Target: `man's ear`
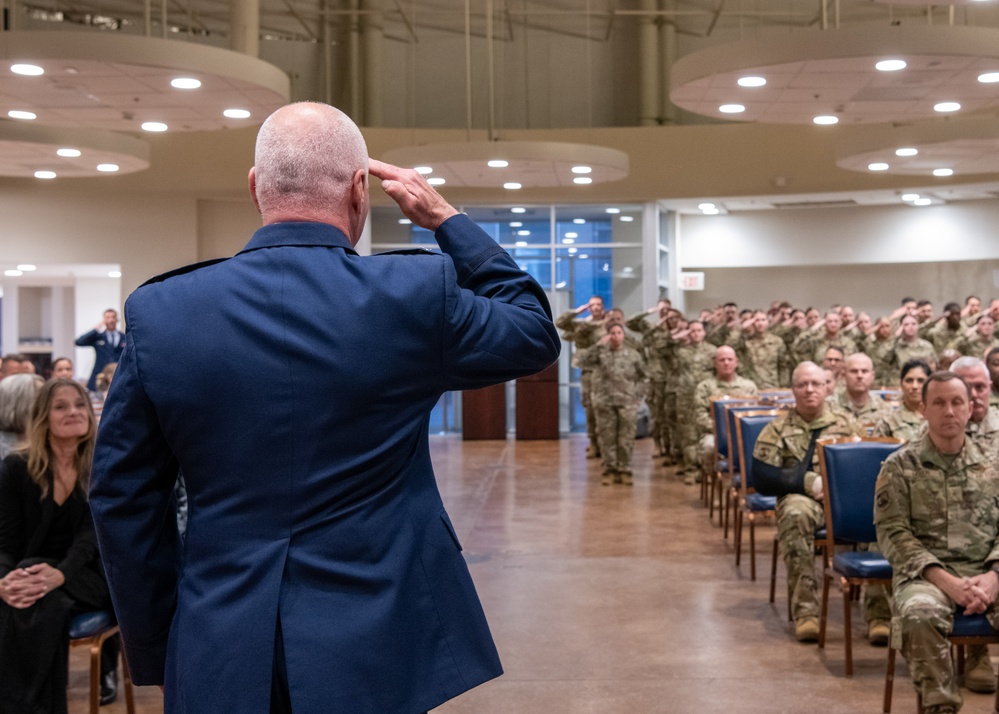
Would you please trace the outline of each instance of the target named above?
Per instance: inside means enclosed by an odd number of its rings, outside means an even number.
[[[249,191],[257,212],[261,213],[258,199],[256,193],[256,188],[255,167],[251,167],[248,177],[248,181]]]

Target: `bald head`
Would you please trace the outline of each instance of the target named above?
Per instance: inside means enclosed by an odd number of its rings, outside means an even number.
[[[250,189],[265,224],[287,221],[309,221],[329,223],[343,230],[354,243],[359,236],[367,210],[367,148],[358,127],[341,111],[325,104],[303,102],[285,106],[273,113],[260,128],[256,141],[255,165],[250,174]],[[364,216],[357,217],[362,208]]]

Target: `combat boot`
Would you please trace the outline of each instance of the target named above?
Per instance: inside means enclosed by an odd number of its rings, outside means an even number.
[[[586,455],[587,459],[600,458],[600,454],[599,449],[595,446],[592,445],[587,448]]]
[[[614,478],[614,474],[608,471],[604,471],[602,475],[601,480],[601,485],[606,486],[610,486]]]
[[[969,645],[966,649],[965,678],[965,686],[971,691],[981,693],[993,693],[996,689],[996,675],[991,666],[987,645]]]
[[[874,620],[869,623],[868,630],[868,639],[871,644],[877,646],[884,646],[888,644],[890,632],[890,622],[883,620]]]
[[[817,617],[805,617],[796,621],[795,628],[795,638],[800,642],[814,642],[818,641],[819,635],[819,622]]]
[[[621,477],[622,483],[627,486],[633,485],[633,479],[632,474],[629,470],[629,472],[622,472]]]

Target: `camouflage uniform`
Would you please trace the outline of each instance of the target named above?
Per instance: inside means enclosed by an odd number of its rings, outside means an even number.
[[[875,424],[878,420],[889,412],[892,408],[878,395],[869,392],[869,397],[866,403],[860,407],[854,406],[845,388],[827,398],[827,402],[834,410],[849,416],[856,421],[858,425],[862,427]]]
[[[667,363],[667,346],[670,341],[668,328],[664,325],[650,323],[646,318],[653,315],[643,312],[629,319],[626,323],[627,328],[641,334],[647,370],[650,382],[647,400],[650,410],[651,423],[650,430],[658,453],[665,455],[669,452],[669,445],[667,425],[666,398]]]
[[[991,458],[995,457],[999,448],[999,409],[990,406],[981,422],[969,421],[966,426],[966,434],[975,441],[980,448]]]
[[[890,364],[891,353],[894,343],[891,339],[880,340],[872,334],[865,339],[856,341],[858,349],[868,355],[872,360],[875,375],[874,384],[878,386],[898,385],[900,370],[893,373]]]
[[[841,332],[832,339],[824,332],[818,334],[809,330],[802,333],[796,340],[793,348],[798,362],[811,361],[822,367],[826,350],[833,345],[840,348],[844,351],[844,358],[858,351],[856,344],[849,336]]]
[[[824,522],[824,512],[821,503],[807,495],[792,493],[779,498],[776,508],[778,535],[781,550],[787,569],[787,584],[793,619],[797,621],[811,617],[817,618],[821,612],[816,594],[815,553],[814,533]],[[806,422],[795,410],[779,415],[763,429],[754,447],[753,458],[778,468],[788,468],[799,464],[806,455],[813,431],[821,429],[820,438],[852,436],[857,435],[858,428],[850,416],[833,411],[827,404],[822,412],[813,422]],[[866,600],[868,620],[888,620],[890,616],[886,598],[873,598],[869,588]],[[818,448],[813,453],[812,468],[805,475],[805,490],[810,493],[814,481],[818,476]]]
[[[788,386],[790,382],[790,359],[783,341],[778,337],[769,333],[750,335],[743,333],[736,342],[735,348],[739,362],[739,372],[752,381],[761,389],[774,389]]]
[[[718,349],[713,345],[703,342],[698,345],[682,346],[676,350],[677,366],[677,409],[678,435],[682,450],[683,462],[683,471],[700,473],[700,460],[698,452],[698,431],[694,401],[694,391],[700,382],[712,374],[714,356]]]
[[[699,434],[699,446],[702,457],[702,476],[714,473],[715,469],[714,448],[715,450],[714,423],[711,402],[712,397],[727,396],[756,396],[758,392],[757,387],[753,381],[736,375],[731,382],[720,381],[717,376],[712,376],[700,382],[695,389],[694,398],[694,406]]]
[[[946,634],[951,631],[955,605],[941,590],[921,577],[928,566],[941,566],[957,577],[971,577],[982,573],[999,558],[999,472],[973,440],[966,440],[963,449],[952,461],[943,455],[927,434],[887,457],[877,480],[874,515],[880,549],[892,566],[895,610],[892,646],[899,647],[908,663],[915,686],[927,708],[943,706],[961,707],[962,699],[956,684]],[[985,613],[994,627],[999,627],[999,616],[994,605]]]
[[[909,344],[901,339],[897,339],[887,356],[887,367],[892,378],[892,384],[899,384],[901,369],[908,361],[915,359],[925,360],[932,367],[937,361],[936,350],[931,343],[923,339],[918,339]]]
[[[679,463],[682,458],[682,450],[677,412],[678,368],[677,352],[681,345],[671,338],[666,343],[662,351],[665,374],[663,406],[665,421],[665,434],[667,454],[674,463]]]
[[[980,334],[976,333],[971,337],[964,336],[955,343],[954,347],[962,356],[973,356],[983,360],[988,351],[999,346],[999,338],[993,337],[987,340],[983,340]]]
[[[913,441],[920,438],[924,425],[924,420],[920,413],[907,410],[904,405],[881,416],[874,428],[873,436],[898,438],[907,441]]]
[[[990,393],[989,402],[989,407],[999,407],[999,391],[997,391],[995,386],[993,386]]]
[[[961,339],[965,330],[960,327],[954,330],[950,329],[945,321],[936,325],[926,333],[924,339],[928,340],[933,345],[935,350],[938,355],[947,349],[955,348],[956,343]]]
[[[597,345],[580,355],[580,363],[593,371],[592,405],[597,417],[597,429],[603,461],[604,482],[609,483],[610,478],[631,484],[631,459],[635,436],[638,403],[645,391],[647,376],[644,359],[637,351],[625,345],[615,351],[607,345]]]
[[[592,347],[606,334],[603,321],[596,322],[591,320],[578,319],[575,311],[571,310],[564,313],[555,321],[555,325],[563,331],[563,339],[574,344],[575,350],[572,360],[572,365],[581,368],[580,382],[581,402],[585,412],[587,432],[591,448],[600,451],[596,435],[596,420],[594,412],[591,406],[592,374],[590,369],[582,368],[579,363],[579,353]]]

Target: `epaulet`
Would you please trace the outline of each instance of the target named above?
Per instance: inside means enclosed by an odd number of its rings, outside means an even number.
[[[442,255],[442,253],[426,248],[419,247],[421,248],[402,249],[377,253],[372,255],[374,257],[388,255]]]
[[[218,258],[188,265],[157,275],[144,282],[140,287],[151,284],[161,282],[169,278],[191,272],[198,269],[219,263],[227,260],[230,258]]]

